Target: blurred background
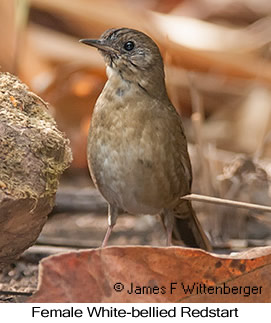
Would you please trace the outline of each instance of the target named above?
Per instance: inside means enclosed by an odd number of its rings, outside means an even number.
[[[98,38],[107,28],[126,27],[138,29],[148,34],[157,42],[164,58],[168,93],[174,105],[183,118],[188,140],[194,175],[193,192],[203,194],[264,205],[270,205],[271,139],[271,2],[267,0],[100,0],[0,0],[0,61],[1,71],[7,71],[16,75],[34,92],[50,104],[50,111],[55,118],[59,127],[70,138],[73,155],[73,165],[62,178],[55,208],[38,241],[39,245],[79,248],[100,246],[107,225],[106,214],[107,205],[93,187],[88,173],[86,157],[86,143],[89,125],[94,104],[106,81],[105,68],[102,58],[97,51],[78,42],[82,38]],[[193,204],[218,253],[239,250],[253,246],[271,245],[271,214],[201,203]],[[142,244],[165,245],[163,228],[155,217],[120,217],[109,244]]]

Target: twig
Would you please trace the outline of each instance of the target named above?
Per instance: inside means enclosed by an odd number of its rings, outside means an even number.
[[[181,197],[181,199],[191,200],[208,203],[216,204],[240,208],[244,208],[254,210],[266,212],[271,212],[271,206],[267,206],[249,203],[237,201],[233,201],[233,200],[219,198],[202,195],[196,194],[191,194]]]
[[[36,242],[36,245],[42,246],[53,247],[63,247],[73,249],[82,249],[87,248],[85,249],[97,248],[97,246],[94,246],[92,241],[77,240],[75,239],[72,240],[59,237],[60,238],[50,237],[46,237],[40,236]]]
[[[31,292],[27,292],[13,291],[4,290],[0,290],[0,295],[6,295],[21,296],[32,296],[35,291]]]

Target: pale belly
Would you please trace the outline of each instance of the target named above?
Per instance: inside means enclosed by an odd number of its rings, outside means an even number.
[[[150,139],[146,141],[140,139],[132,136],[129,141],[125,140],[127,133],[123,133],[122,140],[117,144],[114,137],[107,138],[106,142],[102,139],[98,137],[94,138],[91,144],[93,148],[89,154],[89,165],[92,177],[97,187],[105,198],[110,204],[115,205],[131,214],[157,214],[164,208],[170,207],[180,195],[182,184],[182,179],[176,173],[177,167],[170,155],[169,150],[157,143],[157,145]]]

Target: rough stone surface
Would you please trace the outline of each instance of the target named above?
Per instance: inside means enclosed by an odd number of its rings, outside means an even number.
[[[55,122],[48,112],[47,104],[36,95],[28,90],[27,86],[22,83],[14,76],[8,73],[0,73],[0,80],[0,268],[18,256],[26,249],[35,242],[53,206],[58,183],[59,177],[70,164],[72,158],[68,140],[57,128]]]

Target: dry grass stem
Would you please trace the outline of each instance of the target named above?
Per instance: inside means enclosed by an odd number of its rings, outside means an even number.
[[[215,204],[232,207],[239,208],[244,208],[257,211],[267,212],[271,212],[271,206],[267,206],[250,203],[243,202],[226,199],[218,198],[204,195],[196,194],[191,194],[181,197],[183,199],[190,200],[207,203]]]

